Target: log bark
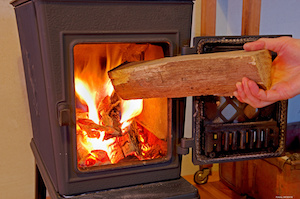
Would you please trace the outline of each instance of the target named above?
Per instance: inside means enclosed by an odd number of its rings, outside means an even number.
[[[223,52],[219,53],[187,55],[181,56],[164,58],[151,61],[141,62],[134,62],[122,65],[109,71],[108,73],[116,92],[121,98],[126,99],[157,98],[164,97],[171,98],[206,95],[229,96],[236,90],[235,83],[241,81],[242,77],[247,77],[253,80],[267,89],[271,87],[271,68],[272,62],[270,52],[267,50],[253,51],[249,52],[241,51]]]

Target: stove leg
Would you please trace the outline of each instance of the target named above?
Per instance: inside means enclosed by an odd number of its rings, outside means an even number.
[[[39,170],[37,166],[36,167],[36,172],[35,177],[36,175],[35,184],[35,199],[46,199],[46,187],[42,178]]]

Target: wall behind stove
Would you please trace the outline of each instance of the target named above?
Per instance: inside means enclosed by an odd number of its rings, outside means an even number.
[[[260,34],[291,34],[295,38],[300,39],[300,14],[299,10],[300,6],[300,1],[296,0],[291,0],[287,1],[281,0],[262,0],[261,20],[260,29]],[[299,122],[300,120],[300,95],[299,95],[289,100],[288,109],[288,123]]]
[[[8,3],[12,0],[0,0],[0,85],[0,142],[0,198],[7,199],[34,199],[34,161],[29,144],[32,136],[31,124],[25,84],[25,80],[22,63],[21,54],[18,37],[17,27],[13,7]]]

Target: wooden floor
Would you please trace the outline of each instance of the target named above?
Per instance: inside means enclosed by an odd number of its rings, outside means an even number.
[[[193,175],[183,176],[184,178],[192,184],[198,189],[199,193],[201,199],[246,199],[247,197],[239,195],[232,190],[230,189],[221,182],[219,178],[219,174],[218,171],[214,171],[213,170],[212,175],[209,176],[208,181],[206,184],[200,185],[195,184],[194,179],[193,181],[194,176]]]

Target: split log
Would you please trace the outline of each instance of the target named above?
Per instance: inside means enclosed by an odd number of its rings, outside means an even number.
[[[272,62],[270,52],[267,50],[253,51],[249,52],[243,51],[222,52],[218,53],[186,55],[159,59],[150,61],[140,62],[134,62],[122,65],[109,71],[108,73],[116,92],[121,98],[126,99],[154,98],[163,97],[171,98],[191,96],[209,95],[226,96],[231,96],[236,89],[235,84],[242,79],[243,76],[253,80],[267,89],[271,87],[271,68]]]

